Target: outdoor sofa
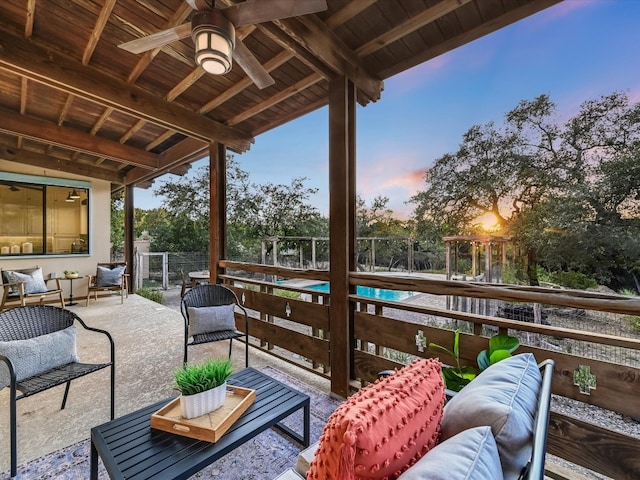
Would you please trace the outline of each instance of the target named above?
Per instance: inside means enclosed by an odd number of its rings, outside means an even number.
[[[554,362],[547,360],[538,365],[533,355],[528,352],[506,359],[491,366],[444,404],[444,389],[440,380],[432,376],[439,373],[440,367],[437,361],[419,360],[390,376],[362,389],[335,410],[330,418],[319,441],[299,454],[297,467],[279,475],[278,480],[314,479],[343,480],[398,478],[402,480],[456,480],[460,479],[491,480],[543,480],[544,465]]]

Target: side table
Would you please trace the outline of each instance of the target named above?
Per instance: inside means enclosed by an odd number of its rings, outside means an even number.
[[[68,280],[70,283],[70,290],[69,301],[65,304],[69,306],[78,305],[76,304],[78,303],[73,301],[73,281],[76,280],[82,277],[72,277],[62,276],[64,277],[60,277],[64,280]]]

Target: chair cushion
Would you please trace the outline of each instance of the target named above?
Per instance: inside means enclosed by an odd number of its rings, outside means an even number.
[[[307,475],[307,480],[380,479],[396,479],[437,443],[445,395],[440,362],[435,359],[419,359],[389,376],[363,388],[340,405],[329,418],[319,442],[318,448]]]
[[[8,358],[12,361],[18,381],[43,373],[53,368],[73,362],[79,362],[76,346],[76,326],[71,326],[66,329],[24,340],[0,341],[0,354]],[[0,389],[10,385],[10,376],[5,362],[0,360]]]
[[[24,287],[25,294],[46,293],[48,289],[44,280],[42,269],[38,267],[39,268],[27,269],[13,271],[9,270],[3,271],[3,275],[9,283],[20,282],[25,282]],[[12,294],[19,294],[18,286],[12,286]]]
[[[96,276],[95,286],[100,287],[116,286],[120,286],[122,277],[125,272],[126,266],[122,264],[121,266],[117,266],[111,269],[107,267],[102,266],[98,266]]]
[[[502,468],[496,442],[489,426],[470,428],[437,445],[408,470],[400,476],[398,480],[503,480]]]
[[[189,336],[211,332],[231,330],[235,331],[236,329],[234,310],[234,304],[229,305],[198,307],[188,307],[189,327]]]
[[[541,385],[541,374],[532,353],[525,353],[503,360],[491,366],[484,371],[450,400],[445,407],[440,440],[444,441],[469,428],[486,425],[491,427],[497,444],[505,480],[517,479],[522,469],[527,463],[531,454],[534,423],[538,397]]]

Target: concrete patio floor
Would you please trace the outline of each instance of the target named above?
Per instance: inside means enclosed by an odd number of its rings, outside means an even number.
[[[119,296],[106,297],[93,301],[86,308],[84,300],[69,308],[90,326],[109,331],[115,341],[116,355],[116,417],[177,394],[172,388],[172,372],[181,365],[183,354],[183,320],[179,310],[179,287],[163,291],[165,299],[163,306],[137,295],[131,295],[121,305]],[[109,421],[109,370],[103,370],[72,382],[65,410],[60,410],[64,385],[18,401],[18,463],[20,464],[90,437],[90,427]],[[270,365],[324,391],[330,391],[328,381],[260,351],[250,347],[250,366],[259,368]],[[106,361],[108,357],[108,345],[103,336],[85,331],[78,326],[78,354],[83,362]],[[4,432],[0,452],[0,472],[9,468],[9,422],[8,387],[0,391],[0,431]],[[191,347],[189,354],[189,361],[228,355],[228,342]],[[233,359],[234,369],[238,370],[244,367],[244,345],[234,341]]]

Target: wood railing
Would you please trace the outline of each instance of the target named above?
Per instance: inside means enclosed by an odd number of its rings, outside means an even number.
[[[379,371],[400,367],[413,358],[438,356],[446,365],[456,361],[445,354],[418,345],[426,341],[449,347],[453,342],[455,328],[461,329],[460,362],[466,365],[476,365],[477,354],[487,347],[488,337],[497,332],[507,332],[520,338],[522,344],[517,352],[532,352],[539,361],[553,358],[556,365],[553,384],[554,394],[640,420],[640,328],[637,335],[622,336],[519,321],[444,308],[443,298],[464,298],[479,302],[486,300],[550,306],[593,313],[600,312],[636,322],[640,319],[640,302],[637,298],[580,291],[427,279],[416,276],[392,276],[351,272],[349,282],[356,285],[424,294],[434,302],[393,302],[351,294],[348,299],[353,310],[353,388],[375,381]],[[224,261],[219,265],[230,273],[221,277],[232,286],[245,306],[253,311],[249,327],[251,336],[259,342],[258,347],[319,375],[329,376],[331,361],[329,349],[329,294],[286,283],[274,283],[272,279],[299,279],[319,283],[328,281],[328,272],[290,269]],[[608,428],[605,418],[595,418],[590,422],[552,411],[549,432],[548,452],[565,460],[616,479],[640,479],[640,439]],[[560,340],[571,343],[581,354],[550,348]],[[624,362],[609,361],[610,356],[625,358]],[[577,348],[586,345],[591,349]]]

